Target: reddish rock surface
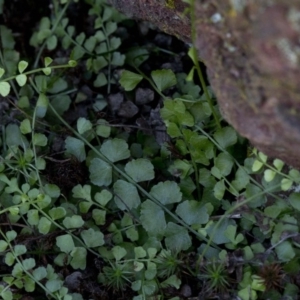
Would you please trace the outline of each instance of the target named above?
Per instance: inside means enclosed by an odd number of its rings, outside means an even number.
[[[196,16],[196,39],[195,43],[200,57],[207,66],[209,79],[219,102],[222,114],[229,123],[233,125],[240,134],[246,137],[258,148],[270,156],[280,158],[289,164],[300,168],[300,153],[298,149],[300,145],[300,29],[300,0],[204,0],[196,1],[194,12]],[[174,35],[185,41],[190,41],[190,22],[188,16],[183,14],[186,5],[182,1],[140,0],[110,0],[114,5],[131,17],[150,21],[157,25],[161,30]]]

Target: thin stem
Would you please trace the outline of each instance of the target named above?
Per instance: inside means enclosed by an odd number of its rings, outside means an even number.
[[[65,13],[71,2],[71,0],[68,0],[68,1],[65,5],[57,19],[51,30],[51,32],[50,36],[52,36],[58,25],[61,21],[61,20],[65,14]],[[46,45],[48,39],[46,39],[40,48],[35,60],[33,67],[35,69],[37,66],[40,59],[42,53]]]
[[[136,67],[134,65],[134,67],[139,74],[143,76],[143,78],[147,80],[155,91],[156,91],[165,101],[167,97],[158,89],[151,78],[147,76],[140,70]]]
[[[206,85],[205,82],[202,71],[200,67],[199,60],[195,58],[199,57],[195,47],[192,47],[192,55],[194,64],[204,92],[206,98],[213,115],[218,127],[221,128],[221,126],[220,122],[213,105],[212,100],[210,96]],[[197,33],[196,30],[196,17],[195,4],[195,0],[192,0],[191,3],[190,7],[191,25],[192,30],[191,34],[193,45],[195,45]]]
[[[32,70],[22,73],[22,75],[28,75],[33,74],[38,72],[43,71],[44,68],[40,68]],[[47,67],[53,69],[67,68],[71,68],[74,67],[69,65],[69,64],[63,64],[65,65],[51,66]],[[13,75],[15,76],[11,76],[6,78],[0,81],[9,81],[16,78],[17,75]]]
[[[157,205],[163,209],[163,210],[180,224],[188,230],[197,236],[198,238],[207,242],[209,241],[206,237],[190,227],[185,222],[180,219],[173,213],[167,208],[163,205],[162,206],[161,202],[150,194],[138,184],[129,176],[119,168],[115,165],[105,156],[97,149],[82,136],[73,129],[56,111],[50,103],[49,102],[49,106],[58,119],[76,136],[81,140],[103,160],[113,167],[113,169],[129,182],[134,185],[135,185],[138,190]],[[210,244],[217,249],[221,250],[221,248],[212,242]]]

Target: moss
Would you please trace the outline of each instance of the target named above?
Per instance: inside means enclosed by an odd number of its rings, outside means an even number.
[[[166,3],[166,7],[171,9],[175,9],[175,1],[173,0],[166,0],[165,5]]]

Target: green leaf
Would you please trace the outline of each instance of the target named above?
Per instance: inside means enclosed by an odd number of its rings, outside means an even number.
[[[32,274],[36,281],[39,281],[43,279],[47,276],[47,272],[45,267],[39,267],[35,269],[34,269],[32,273]]]
[[[75,247],[70,254],[72,258],[70,264],[74,269],[79,269],[84,270],[86,269],[86,265],[87,251],[84,247]]]
[[[66,210],[62,207],[53,207],[53,208],[48,211],[50,212],[48,212],[52,219],[55,220],[63,218],[66,214]]]
[[[16,78],[15,78],[19,86],[21,87],[25,85],[27,80],[27,76],[24,74],[19,74],[21,75],[17,75]]]
[[[27,68],[28,64],[29,63],[25,61],[21,61],[18,63],[18,67],[19,73],[23,73],[26,68]]]
[[[213,190],[214,194],[214,195],[218,200],[222,200],[225,192],[226,190],[225,183],[224,185],[224,180],[222,180],[218,181],[215,185]]]
[[[47,67],[51,64],[53,60],[51,60],[53,59],[49,57],[45,57],[44,60],[44,66]]]
[[[167,249],[172,250],[176,252],[184,251],[188,249],[192,244],[191,239],[188,232],[186,228],[183,227],[172,222],[169,222],[166,229],[165,234],[165,242]]]
[[[106,211],[104,210],[97,209],[93,209],[92,213],[92,217],[94,220],[96,225],[104,225],[106,221]]]
[[[126,70],[122,72],[121,77],[119,81],[121,85],[125,90],[126,91],[130,91],[134,89],[143,78],[141,75],[128,71],[126,71]],[[0,87],[0,94],[1,92],[1,85]]]
[[[20,125],[20,130],[22,134],[26,134],[31,132],[31,124],[29,120],[29,118],[28,120],[27,118],[23,120]]]
[[[51,86],[52,87],[48,87],[48,92],[52,94],[56,94],[63,91],[68,88],[68,84],[66,80],[61,77],[58,77]]]
[[[160,284],[162,288],[174,287],[178,290],[180,288],[181,284],[181,281],[175,274],[171,276]]]
[[[7,82],[0,82],[0,94],[2,97],[6,97],[10,92],[10,84]]]
[[[114,246],[111,251],[112,251],[113,255],[117,261],[121,260],[122,258],[126,256],[127,252],[123,247],[118,246]]]
[[[139,240],[139,233],[136,228],[132,227],[128,229],[127,229],[125,233],[127,238],[131,241],[134,242]]]
[[[77,215],[73,215],[72,217],[67,217],[63,220],[63,224],[67,229],[74,228],[81,228],[83,226],[84,222],[81,216]]]
[[[90,52],[94,52],[93,51],[96,45],[97,41],[95,37],[94,36],[90,36],[92,37],[87,38],[84,43],[84,47]]]
[[[176,99],[177,100],[165,100],[164,102],[164,106],[160,111],[161,116],[164,121],[165,121],[167,126],[172,122],[176,124],[180,127],[183,125],[189,126],[193,126],[194,124],[194,119],[190,112],[187,111],[186,108],[185,104],[180,100]],[[197,135],[196,132],[195,135]]]
[[[138,291],[140,290],[142,285],[142,281],[141,280],[138,280],[133,282],[132,281],[131,288],[133,291]],[[136,299],[136,297],[134,297],[133,300],[139,300],[141,299]]]
[[[107,138],[110,136],[111,131],[111,127],[106,125],[97,125],[96,129],[96,133],[97,135],[102,137]]]
[[[68,153],[75,156],[80,162],[83,162],[86,158],[85,146],[84,142],[76,138],[75,138],[68,136],[65,141],[65,147]]]
[[[139,47],[140,48],[134,48],[126,53],[126,61],[128,64],[137,68],[144,62],[149,58],[149,52],[147,49]]]
[[[78,184],[72,189],[73,197],[75,198],[79,198],[84,199],[88,201],[92,201],[91,194],[91,186],[89,185],[84,185],[82,188],[82,185]]]
[[[24,259],[22,262],[23,268],[27,271],[35,267],[36,264],[34,259],[32,258],[26,258],[28,259]]]
[[[240,167],[239,167],[235,175],[235,180],[232,181],[232,184],[234,188],[238,191],[239,191],[245,188],[249,182],[250,181],[250,177],[247,173],[244,168]]]
[[[214,243],[218,245],[219,244],[227,243],[231,241],[224,235],[225,230],[226,230],[228,225],[231,224],[232,224],[230,220],[226,219],[225,219],[216,228],[217,222],[210,221],[206,226],[205,230]]]
[[[58,186],[54,184],[47,184],[44,186],[46,194],[50,196],[52,198],[58,198],[60,195],[60,190]]]
[[[234,164],[234,163],[233,159],[231,155],[224,152],[221,152],[217,157],[215,160],[215,167],[217,167],[220,172],[222,176],[226,177],[227,176],[231,173],[232,168]]]
[[[10,231],[7,231],[5,234],[9,242],[10,242],[15,239],[17,235],[16,231],[12,231],[14,230]]]
[[[133,265],[133,269],[135,272],[139,272],[144,268],[144,264],[143,263],[138,261],[134,261]]]
[[[135,258],[138,258],[136,259],[141,258],[142,258],[146,257],[147,253],[144,249],[143,247],[139,246],[140,247],[136,247],[134,248]]]
[[[76,67],[77,65],[77,61],[75,60],[69,60],[68,63],[69,66],[72,67]]]
[[[268,158],[263,152],[259,152],[258,155],[260,160],[264,163],[268,162],[267,161],[267,157]]]
[[[50,293],[55,293],[53,292],[59,291],[63,284],[63,282],[61,280],[57,279],[51,279],[47,281],[45,287],[46,285],[46,287]]]
[[[57,46],[57,41],[58,43],[57,37],[54,35],[53,35],[49,37],[46,42],[47,48],[50,51],[54,50]]]
[[[23,245],[16,245],[15,247],[14,245],[14,250],[15,256],[19,256],[25,254],[27,251],[26,247]]]
[[[111,200],[113,195],[107,190],[102,190],[99,194],[98,191],[95,195],[95,201],[101,205],[103,206],[107,206],[105,205]]]
[[[148,262],[147,263],[147,270],[145,272],[145,277],[147,280],[151,280],[155,278],[157,274],[157,271],[156,264],[150,261]]]
[[[56,244],[62,252],[67,253],[71,252],[74,249],[75,245],[72,236],[70,234],[66,234],[64,235],[63,235],[56,237]]]
[[[150,161],[148,159],[138,158],[140,159],[132,160],[125,165],[125,172],[136,182],[148,181],[153,179],[155,175],[154,172],[154,168]]]
[[[35,289],[35,281],[31,278],[26,276],[24,279],[24,287],[26,292],[33,292]]]
[[[45,217],[41,217],[39,221],[38,228],[39,232],[43,234],[47,234],[50,230],[52,224],[50,220],[49,220]]]
[[[120,53],[121,52],[113,52],[111,63],[114,66],[123,66],[124,64],[125,59],[126,57],[125,55]]]
[[[100,87],[104,86],[108,84],[108,81],[106,75],[103,73],[99,73],[96,78],[94,82],[93,83],[94,87]]]
[[[272,205],[267,207],[266,207],[264,211],[265,216],[276,219],[278,217],[282,210],[283,209],[276,205]]]
[[[130,157],[130,152],[128,148],[128,144],[122,139],[115,138],[115,139],[105,141],[102,145],[100,149],[103,155],[104,155],[112,162],[116,162]]]
[[[195,47],[191,47],[188,52],[188,56],[190,57],[194,64],[195,65],[197,65],[198,62],[197,51]]]
[[[289,261],[294,258],[296,254],[291,243],[292,242],[287,241],[283,241],[283,242],[276,246],[275,250],[277,254],[279,260],[285,262]]]
[[[284,165],[284,162],[283,161],[279,159],[275,159],[273,162],[273,164],[279,172],[281,171]]]
[[[12,266],[15,262],[15,257],[11,252],[7,252],[5,256],[4,262],[9,266]]]
[[[191,163],[187,160],[182,160],[176,159],[170,166],[168,169],[169,172],[175,177],[179,177],[182,179],[184,179],[188,177],[193,173],[193,169]]]
[[[109,186],[112,182],[112,168],[108,163],[104,161],[99,158],[95,158],[91,160],[91,162],[89,168],[90,175],[90,179],[92,183],[98,186]]]
[[[227,126],[217,130],[213,135],[215,139],[223,149],[225,149],[230,146],[234,145],[237,141],[237,135],[235,130],[231,127]]]
[[[289,171],[289,176],[291,177],[294,182],[295,180],[295,183],[300,183],[300,172],[298,170],[292,169]]]
[[[49,66],[48,68],[44,68],[42,69],[43,73],[47,76],[51,74],[52,70]]]
[[[36,110],[37,114],[38,117],[43,118],[45,115],[46,114],[49,103],[49,101],[47,97],[44,93],[40,93],[39,96],[36,106]]]
[[[241,242],[244,238],[242,234],[240,233],[237,235],[236,236],[237,226],[231,225],[229,225],[225,231],[224,234],[225,238],[226,237],[235,245],[236,245]]]
[[[300,211],[300,193],[293,193],[289,195],[289,201],[290,203],[293,207],[294,208],[299,211]]]
[[[24,142],[27,147],[28,147],[28,144],[21,134],[19,126],[16,124],[8,124],[6,127],[5,131],[6,137],[6,145],[10,147],[11,146],[15,147],[15,146],[19,145],[23,147],[24,147]]]
[[[257,172],[258,171],[262,168],[263,164],[261,161],[257,160],[255,160],[253,164],[252,169],[253,172]]]
[[[136,208],[140,205],[141,201],[136,187],[132,184],[126,181],[122,180],[118,180],[114,183],[113,187],[114,193],[115,195],[114,200],[118,208],[122,210],[131,210],[132,208]]]
[[[161,182],[151,188],[150,194],[154,197],[160,202],[165,205],[168,204],[180,202],[182,198],[182,194],[179,187],[176,182],[170,181],[164,181],[166,182]]]
[[[281,189],[284,191],[286,191],[290,189],[293,183],[293,181],[289,179],[285,178],[281,180]]]
[[[51,100],[51,104],[55,111],[61,116],[62,116],[64,112],[65,112],[69,109],[71,102],[71,100],[69,96],[67,95],[58,95],[60,96],[56,96]],[[52,116],[53,112],[49,112],[50,114],[48,115]]]
[[[34,145],[39,146],[46,146],[47,144],[47,138],[44,134],[38,133],[34,133],[33,140]]]
[[[252,208],[255,208],[260,206],[264,204],[265,202],[265,196],[261,194],[262,190],[256,185],[252,184],[248,184],[246,188],[246,192],[245,195],[248,200],[251,196],[252,201],[247,204]]]
[[[205,224],[208,222],[209,218],[206,207],[198,201],[192,200],[187,200],[178,205],[176,210],[176,214],[181,217],[182,220],[189,225],[198,224]]]
[[[182,134],[177,124],[173,122],[171,122],[167,120],[166,119],[165,124],[167,128],[167,132],[171,138],[174,138],[182,136]]]
[[[146,280],[148,281],[143,281],[142,290],[144,295],[145,294],[147,296],[153,295],[156,291],[158,289],[157,284],[155,280]],[[146,297],[147,300],[150,297]],[[139,298],[138,300],[140,300]]]
[[[30,209],[27,213],[27,219],[29,224],[33,226],[39,224],[40,217],[39,216],[39,211],[36,209]]]
[[[177,82],[176,77],[173,71],[169,69],[164,69],[162,70],[156,70],[151,72],[151,76],[154,82],[157,87],[161,92],[175,85],[176,85]]]
[[[195,70],[197,69],[194,67],[196,66],[192,67],[186,78],[186,81],[193,81],[194,75]]]
[[[87,247],[91,248],[96,247],[98,247],[104,245],[105,241],[104,242],[104,237],[103,233],[99,231],[95,231],[94,229],[90,228],[87,230],[83,230],[80,235],[81,235],[82,238]]]
[[[140,219],[143,227],[148,232],[149,236],[163,236],[164,232],[165,232],[166,224],[164,212],[161,207],[160,207],[151,201],[149,200],[145,200],[141,205],[141,215]]]
[[[1,77],[5,74],[5,70],[2,68],[0,68],[0,78],[3,78]]]
[[[0,240],[0,252],[4,252],[6,249],[8,245],[8,243],[6,241],[2,240]]]
[[[267,182],[271,182],[274,178],[276,174],[276,172],[272,170],[268,169],[264,171],[264,178],[266,181]]]

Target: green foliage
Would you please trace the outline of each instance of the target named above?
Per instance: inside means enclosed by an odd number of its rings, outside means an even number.
[[[132,48],[122,54],[122,29],[124,17],[102,0],[86,1],[92,29],[87,33],[80,31],[67,12],[72,1],[54,0],[52,17],[43,15],[29,42],[36,54],[34,63],[15,50],[14,33],[1,24],[0,95],[13,101],[19,113],[12,123],[9,114],[0,120],[0,211],[3,222],[0,232],[0,249],[4,274],[0,286],[0,294],[2,299],[20,299],[26,292],[34,297],[70,300],[85,297],[66,283],[74,273],[86,274],[91,260],[101,266],[89,266],[98,277],[92,279],[106,294],[98,297],[117,297],[121,295],[143,300],[169,297],[168,290],[175,290],[179,295],[183,285],[196,282],[197,296],[207,297],[238,296],[242,299],[259,299],[269,285],[265,272],[259,272],[259,264],[269,265],[273,261],[286,264],[286,270],[278,270],[276,284],[283,272],[287,279],[277,293],[281,294],[296,293],[293,265],[299,266],[300,173],[277,159],[272,160],[254,148],[247,158],[247,145],[231,126],[223,124],[213,93],[205,85],[194,47],[188,53],[194,64],[189,74],[175,73],[170,69],[143,71],[142,65],[153,55],[148,48]],[[120,126],[112,126],[109,117],[92,118],[98,110],[105,115],[108,95],[120,85],[129,102],[138,85],[151,89],[163,102],[160,115],[170,139],[168,143],[164,143],[138,129],[129,133]],[[76,78],[73,72],[81,72],[86,82],[92,82],[93,88],[89,94],[97,94],[91,114],[88,110],[70,126],[66,121],[65,113],[85,101],[86,97],[69,78]],[[4,4],[0,0],[0,14]],[[107,96],[100,95],[105,89]]]

